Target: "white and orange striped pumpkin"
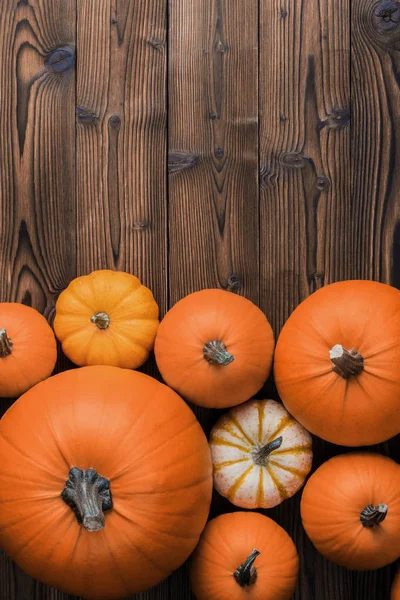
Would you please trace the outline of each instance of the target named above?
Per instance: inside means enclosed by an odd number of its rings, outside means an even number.
[[[281,403],[273,400],[252,400],[232,409],[220,418],[212,430],[210,440],[210,446],[213,463],[214,485],[217,491],[237,506],[244,508],[270,508],[278,505],[286,499],[294,495],[303,485],[312,465],[312,441],[310,433],[306,430],[289,414]]]

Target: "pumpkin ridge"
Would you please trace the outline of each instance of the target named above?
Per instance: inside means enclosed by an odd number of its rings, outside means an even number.
[[[246,443],[246,440],[234,431],[233,431],[231,427],[222,425],[221,424],[218,428],[219,432],[224,432],[235,438],[241,442]],[[253,441],[252,444],[253,446]]]
[[[248,452],[248,448],[239,445],[224,439],[218,436],[214,435],[211,439],[211,444],[216,445],[222,445],[236,448],[244,452]]]
[[[261,506],[263,502],[264,494],[263,470],[263,468],[260,468],[259,471],[259,478],[257,490],[256,495],[256,502],[258,506]]]
[[[64,517],[60,514],[56,514],[55,518],[47,522],[45,526],[40,527],[31,537],[22,544],[20,546],[16,551],[13,551],[13,555],[15,558],[16,562],[18,562],[18,555],[28,547],[43,533],[47,530],[53,528],[54,524],[58,521]],[[59,540],[56,540],[57,544],[59,543]]]
[[[282,465],[278,463],[271,458],[268,462],[269,462],[269,464],[288,472],[302,479],[303,479],[307,476],[308,472],[306,471],[302,471],[293,467]]]
[[[268,463],[265,467],[272,481],[282,500],[286,500],[289,497],[282,483],[270,467]]]
[[[257,404],[258,416],[258,442],[262,444],[263,437],[262,433],[263,427],[263,423],[267,401],[262,401]]]
[[[43,402],[44,406],[44,413],[50,430],[53,435],[54,440],[57,448],[59,452],[67,467],[68,471],[71,467],[62,449],[59,437],[52,422],[49,414],[48,405],[48,397],[45,397]]]
[[[229,466],[239,463],[246,462],[250,461],[250,458],[245,458],[235,459],[224,461],[223,462],[214,464],[214,472],[217,472],[226,467]]]
[[[125,579],[123,576],[119,567],[119,564],[114,555],[112,551],[111,546],[104,531],[103,532],[103,540],[108,551],[110,557],[114,566],[114,572],[116,572],[120,581],[121,582],[124,589],[125,590],[124,595],[129,595],[130,591],[130,587],[126,583]]]
[[[254,468],[254,464],[251,464],[236,480],[234,484],[226,491],[224,495],[229,499],[234,497],[242,485],[246,478],[252,470]]]
[[[187,540],[199,538],[197,534],[189,536],[185,535],[186,536],[176,534],[175,532],[162,531],[158,529],[153,529],[145,525],[139,523],[123,514],[120,509],[114,511],[122,518],[132,524],[148,533],[148,532],[153,533],[157,535],[164,535],[167,537],[171,537],[176,539]]]
[[[166,494],[173,494],[180,491],[181,490],[185,490],[194,488],[199,486],[209,479],[209,475],[204,476],[201,480],[198,480],[188,485],[168,490],[157,490],[157,495]],[[131,495],[148,495],[153,493],[152,490],[146,491],[138,491],[134,490],[136,491]]]
[[[279,422],[276,429],[275,430],[268,438],[267,443],[269,443],[273,440],[278,436],[279,438],[278,434],[282,433],[287,426],[293,422],[295,422],[294,418],[289,414],[287,415],[282,417]]]
[[[310,444],[302,444],[304,445],[293,446],[283,449],[278,449],[274,451],[274,454],[277,455],[293,454],[305,452],[312,450],[312,445]]]
[[[243,436],[243,440],[248,442],[249,445],[252,446],[255,444],[255,441],[248,436],[242,427],[237,419],[231,413],[230,418],[230,419],[234,425],[242,435]]]

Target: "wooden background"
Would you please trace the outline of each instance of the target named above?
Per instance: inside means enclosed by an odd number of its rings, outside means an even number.
[[[277,334],[294,307],[311,292],[329,282],[352,278],[376,279],[400,287],[400,88],[400,3],[391,1],[329,0],[2,0],[0,14],[0,285],[1,301],[15,300],[37,307],[51,322],[57,297],[73,277],[106,267],[134,272],[152,289],[163,313],[185,294],[206,287],[221,287],[244,295],[263,308]],[[363,574],[347,572],[318,556],[300,526],[299,495],[267,513],[285,528],[295,540],[302,560],[296,600],[388,600],[393,567]],[[32,581],[2,554],[0,565],[0,596],[2,600],[65,600],[73,598]],[[134,597],[138,600],[185,600],[191,598],[185,566],[157,588]],[[343,449],[315,439],[315,467]],[[207,434],[219,413],[196,409]],[[376,448],[400,460],[399,438]],[[211,515],[234,509],[227,501],[215,497]],[[277,397],[272,380],[260,395]],[[73,366],[61,356],[57,370]],[[152,361],[143,370],[155,374]],[[11,402],[1,401],[3,413]]]

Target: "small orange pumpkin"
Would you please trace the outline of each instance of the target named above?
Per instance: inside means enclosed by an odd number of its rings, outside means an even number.
[[[278,340],[274,361],[275,379],[280,396],[288,411],[309,431],[327,441],[348,446],[372,445],[387,440],[400,432],[400,295],[400,291],[387,285],[371,281],[346,281],[329,285],[315,292],[297,307],[284,326]]]
[[[178,302],[166,315],[162,321],[158,330],[155,345],[155,354],[158,367],[167,384],[188,400],[198,405],[208,407],[227,407],[239,404],[247,400],[261,388],[270,373],[274,346],[274,337],[271,327],[262,311],[250,301],[233,293],[217,289],[208,289],[191,294]]]
[[[391,600],[400,600],[400,569],[397,573],[392,586],[391,593]]]
[[[303,485],[312,465],[312,437],[286,410],[282,404],[273,400],[252,400],[233,408],[219,419],[212,429],[210,440],[211,455],[213,460],[214,486],[220,494],[226,497],[235,505],[245,508],[270,508],[278,505],[295,494]]]
[[[29,575],[77,596],[98,600],[111,600],[127,596],[155,585],[184,562],[194,549],[207,520],[212,489],[212,467],[207,439],[192,412],[183,400],[163,384],[138,372],[106,366],[93,366],[64,372],[37,385],[19,399],[5,414],[0,423],[0,544],[22,569]]]
[[[60,295],[56,304],[56,316],[54,320],[54,329],[57,337],[61,342],[64,353],[77,365],[108,365],[129,368],[137,368],[144,363],[153,347],[158,324],[158,306],[150,290],[142,284],[138,278],[128,273],[108,270],[99,270],[87,275],[74,279]]]
[[[295,545],[285,530],[269,518],[258,513],[236,512],[219,516],[208,523],[201,537],[192,559],[190,572],[192,589],[197,600],[289,600],[294,592],[298,575],[299,561]]]
[[[0,397],[17,397],[42,380],[50,376],[54,368],[57,357],[56,341],[52,330],[44,317],[36,310],[28,306],[17,303],[0,303]]]
[[[334,457],[327,461],[310,477],[304,489],[301,502],[301,515],[304,527],[309,537],[319,552],[327,558],[348,569],[359,570],[377,569],[391,563],[400,556],[400,466],[389,458],[374,453],[353,453]]]

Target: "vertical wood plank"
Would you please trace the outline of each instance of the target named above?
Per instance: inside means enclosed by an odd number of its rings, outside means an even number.
[[[0,14],[0,301],[16,301],[35,307],[51,321],[57,296],[75,274],[75,212],[74,157],[75,135],[75,0],[31,0],[23,2],[3,0]],[[45,588],[20,571],[8,558],[2,555],[0,573],[0,596],[9,600],[30,600],[47,597]],[[51,589],[52,600],[64,600],[68,596]],[[1,413],[12,403],[1,401]]]
[[[250,0],[246,2],[221,0],[170,0],[169,69],[169,211],[170,259],[170,301],[171,305],[190,292],[209,287],[219,287],[239,292],[257,303],[259,299],[258,234],[258,13],[257,0]]]
[[[78,5],[77,47],[78,51],[77,76],[77,140],[76,163],[77,199],[77,270],[80,275],[96,269],[108,268],[128,271],[138,276],[144,284],[151,288],[160,306],[161,313],[165,312],[167,292],[166,277],[166,126],[166,0],[144,0],[138,3],[127,0],[82,0]]]

